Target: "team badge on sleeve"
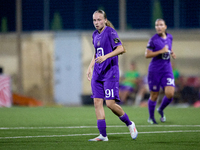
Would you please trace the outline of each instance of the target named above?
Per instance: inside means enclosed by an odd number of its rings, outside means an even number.
[[[115,38],[114,41],[115,43],[119,43],[120,42],[119,38]]]

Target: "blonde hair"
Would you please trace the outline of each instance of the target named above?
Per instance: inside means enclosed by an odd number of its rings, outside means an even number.
[[[106,13],[102,10],[97,10],[93,13],[98,13],[103,14],[104,19],[107,19],[106,23],[105,22],[106,26],[112,27],[111,28],[115,29],[113,24],[108,20],[107,17]],[[124,52],[120,54],[126,53],[126,50],[124,46],[122,41],[121,41],[123,49],[124,49]]]
[[[155,22],[159,21],[163,21],[166,26],[166,23],[164,19],[160,18],[158,18],[158,20],[157,18]]]

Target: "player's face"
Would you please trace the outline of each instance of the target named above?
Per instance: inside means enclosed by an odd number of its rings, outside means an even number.
[[[155,28],[158,34],[161,34],[165,33],[165,32],[167,28],[167,27],[164,21],[163,20],[159,20],[155,22]]]
[[[105,24],[107,20],[104,18],[103,14],[99,13],[94,13],[93,16],[93,23],[95,27],[99,32],[103,31],[104,27],[105,29]]]

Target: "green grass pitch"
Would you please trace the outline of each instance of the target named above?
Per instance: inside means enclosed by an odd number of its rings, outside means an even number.
[[[0,108],[0,149],[5,150],[46,150],[44,149],[52,150],[56,149],[57,150],[61,149],[70,150],[127,150],[131,149],[136,150],[170,150],[168,149],[177,150],[195,150],[200,149],[200,108],[195,108],[191,107],[187,108],[182,108],[170,107],[166,108],[165,113],[167,120],[164,124],[159,121],[159,116],[157,112],[155,112],[155,116],[159,125],[151,125],[147,123],[148,116],[148,112],[147,108],[134,107],[130,106],[121,106],[129,116],[130,119],[135,122],[139,134],[136,140],[132,140],[128,131],[128,129],[109,109],[105,107],[107,130],[109,141],[107,142],[89,142],[88,139],[96,137],[98,134],[98,130],[96,126],[96,118],[94,108],[93,106],[84,106],[82,107],[36,107],[34,108],[22,107]]]

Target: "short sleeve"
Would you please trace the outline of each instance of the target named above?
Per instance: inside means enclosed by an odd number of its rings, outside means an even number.
[[[94,46],[94,32],[92,35],[92,43]]]
[[[151,38],[148,42],[147,47],[148,50],[153,50],[154,49],[154,45],[152,40]]]
[[[109,33],[109,37],[111,44],[111,45],[114,50],[117,46],[122,45],[121,41],[117,33],[114,29],[111,28],[111,29]]]

